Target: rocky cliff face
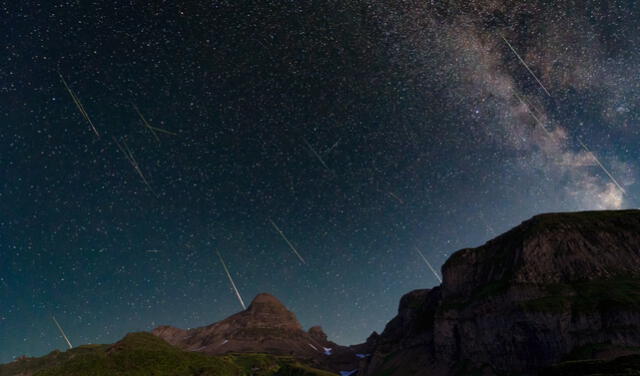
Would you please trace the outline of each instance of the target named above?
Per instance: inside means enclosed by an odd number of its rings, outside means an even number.
[[[640,211],[619,211],[615,212],[592,212],[539,215],[480,247],[458,251],[443,266],[443,284],[435,289],[414,291],[402,298],[398,314],[387,326],[381,335],[371,337],[368,342],[371,359],[361,370],[362,374],[415,375],[444,375],[467,374],[475,370],[490,374],[534,374],[537,370],[561,361],[570,354],[591,346],[609,347],[609,354],[615,354],[617,349],[633,349],[640,346]]]

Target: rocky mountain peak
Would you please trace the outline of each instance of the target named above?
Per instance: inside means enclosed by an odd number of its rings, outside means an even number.
[[[248,310],[254,312],[262,310],[268,310],[273,311],[278,310],[282,310],[286,311],[287,309],[285,305],[273,295],[266,293],[259,293],[253,300],[249,305]]]
[[[153,334],[164,339],[170,343],[184,349],[211,354],[238,353],[265,353],[285,355],[293,355],[309,359],[313,359],[324,364],[326,355],[323,348],[329,348],[336,352],[342,347],[328,340],[326,335],[320,327],[312,327],[308,332],[303,330],[294,313],[289,310],[278,298],[264,292],[255,297],[247,309],[234,314],[222,320],[203,327],[186,330],[165,326],[154,329]]]
[[[285,305],[272,295],[265,293],[261,293],[254,298],[247,310],[238,314],[238,318],[243,318],[248,320],[250,326],[258,327],[281,328],[298,330],[302,330],[302,326],[298,321],[294,313],[288,310]]]

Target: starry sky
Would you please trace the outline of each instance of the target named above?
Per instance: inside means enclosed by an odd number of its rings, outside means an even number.
[[[73,344],[114,342],[128,332],[146,330],[165,324],[186,328],[209,324],[241,310],[215,252],[221,252],[245,302],[262,291],[277,295],[307,327],[320,323],[332,340],[345,345],[361,342],[391,319],[404,292],[439,284],[415,250],[419,248],[437,269],[459,248],[476,246],[540,212],[637,207],[640,130],[640,6],[633,0],[550,1],[470,0],[222,1],[27,1],[0,1],[0,301],[0,363],[22,355],[41,355],[66,346],[51,318],[55,315]],[[274,222],[305,260],[303,265],[269,221]]]

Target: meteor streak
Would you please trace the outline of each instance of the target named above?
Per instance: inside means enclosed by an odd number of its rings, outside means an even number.
[[[599,166],[607,175],[611,180],[622,192],[622,193],[626,195],[626,190],[622,187],[608,170],[600,161],[592,151],[578,138],[578,141],[584,150],[591,155],[594,160]]]
[[[220,260],[226,274],[235,293],[240,303],[244,310],[246,310],[246,307],[244,302],[234,282],[226,265],[220,253],[221,252],[216,252]]]
[[[97,130],[87,113],[79,99],[72,90],[69,86],[64,78],[60,72],[58,72],[60,78],[66,89],[72,98],[78,109],[82,115],[89,124],[94,132],[99,139],[100,135]]]
[[[306,139],[303,138],[303,140],[307,146],[320,162],[324,167],[326,170],[333,174],[333,171],[327,166],[325,162],[322,158],[316,151],[309,143]]]
[[[397,195],[390,191],[388,192],[390,196],[397,200],[400,204],[404,204],[404,201],[397,196]]]
[[[527,104],[529,108],[533,110],[532,112],[536,114],[541,114],[542,112],[535,107],[526,97],[520,97],[521,99],[521,101],[523,101]],[[517,93],[513,93],[517,96],[519,95]]]
[[[293,245],[284,234],[276,224],[269,218],[270,223],[271,223],[274,228],[280,235],[285,241],[293,252],[299,258],[302,263],[306,265],[305,261]]]
[[[160,143],[160,139],[157,134],[156,131],[172,135],[176,135],[177,134],[163,129],[151,126],[146,119],[142,114],[139,109],[135,104],[131,104],[140,118],[143,124],[152,134],[158,143]]]
[[[433,273],[440,283],[442,283],[442,280],[440,276],[437,272],[432,266],[427,259],[420,250],[416,247],[415,248],[415,249]]]
[[[121,145],[115,137],[113,137],[113,140],[137,173],[138,173],[143,182],[155,196],[155,192],[152,188],[145,176],[142,172],[133,154],[124,140],[123,140]]]
[[[54,316],[51,317],[61,333],[62,337],[64,338],[68,345],[69,349],[72,349],[73,347],[68,338],[64,332],[62,328]]]
[[[509,47],[519,60],[522,64],[534,78],[545,92],[546,92],[547,95],[551,97],[551,95],[544,85],[542,83],[535,74],[517,52],[509,42],[503,37],[505,36],[501,36],[504,41]]]
[[[526,107],[527,111],[540,127],[551,137],[552,135],[550,131],[548,130],[544,124],[536,115],[531,109],[531,106],[523,100],[523,98],[518,95],[518,94],[514,92],[514,94],[525,107]]]
[[[323,152],[323,154],[326,154],[330,152],[338,145],[341,140],[342,139],[338,139],[330,148]]]

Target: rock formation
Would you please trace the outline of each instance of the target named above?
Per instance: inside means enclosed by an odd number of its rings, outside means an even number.
[[[373,356],[360,372],[366,375],[444,375],[467,374],[478,371],[488,375],[505,373],[532,374],[587,348],[597,346],[606,350],[600,354],[619,354],[621,350],[634,352],[640,348],[640,210],[612,212],[591,212],[538,215],[480,247],[458,251],[443,266],[443,284],[432,289],[412,291],[402,298],[397,316],[389,323],[381,335],[373,335],[366,343]]]
[[[333,369],[340,368],[343,361],[332,361],[344,358],[341,354],[353,352],[347,348],[336,344],[328,340],[326,335],[319,326],[314,326],[307,331],[303,330],[294,313],[290,312],[276,297],[263,293],[256,296],[248,308],[223,320],[207,326],[188,330],[184,330],[168,326],[162,326],[153,330],[153,334],[182,349],[213,355],[229,353],[267,353],[277,355],[291,355],[297,358],[304,359],[324,368]],[[352,353],[348,359],[352,366],[356,367],[355,357]],[[332,354],[331,361],[325,353],[324,348],[330,348]]]

